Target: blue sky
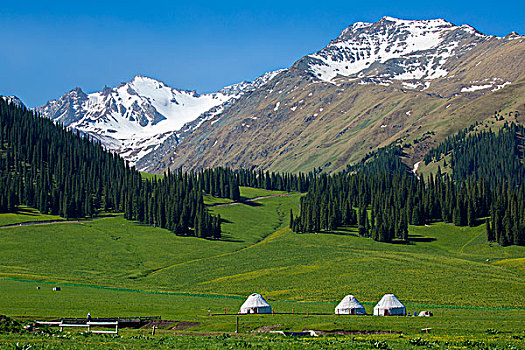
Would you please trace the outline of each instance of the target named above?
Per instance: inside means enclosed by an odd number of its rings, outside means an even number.
[[[218,2],[194,1],[66,1],[10,1],[0,6],[0,95],[18,95],[29,107],[37,106],[78,86],[86,92],[100,91],[105,85],[114,86],[139,74],[159,79],[173,87],[208,92],[215,91],[226,85],[255,78],[267,71],[287,67],[306,54],[319,50],[349,25],[357,21],[374,22],[386,15],[406,19],[443,18],[456,24],[468,24],[487,34],[503,36],[512,31],[525,35],[525,1],[404,1],[333,1],[329,0],[303,1],[222,1]]]

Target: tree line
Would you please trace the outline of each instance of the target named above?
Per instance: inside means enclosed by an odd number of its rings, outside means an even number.
[[[408,240],[408,224],[419,225],[434,221],[450,222],[460,226],[475,226],[481,219],[486,221],[487,239],[503,245],[525,244],[525,202],[523,154],[524,127],[508,123],[497,133],[491,131],[473,132],[473,127],[448,138],[425,158],[426,162],[435,161],[450,154],[452,175],[438,173],[425,179],[415,177],[401,161],[402,149],[398,146],[392,146],[370,153],[356,165],[338,174],[282,174],[259,170],[219,168],[207,169],[195,173],[169,172],[162,178],[143,179],[140,173],[115,154],[109,152],[85,135],[81,135],[0,99],[0,212],[14,212],[19,204],[36,208],[43,213],[59,215],[66,218],[91,217],[101,212],[123,212],[125,218],[169,230],[177,234],[217,239],[221,237],[221,218],[210,214],[204,205],[203,193],[236,201],[241,200],[239,185],[271,190],[307,192],[301,199],[301,211],[298,216],[290,215],[290,226],[294,232],[313,232],[332,231],[342,226],[357,225],[359,234],[379,241]]]
[[[522,125],[507,123],[497,132],[490,129],[474,133],[475,127],[479,125],[477,123],[444,140],[440,145],[428,152],[424,159],[425,164],[442,159],[449,154],[453,180],[460,181],[466,179],[472,179],[477,180],[484,179],[489,182],[491,188],[496,188],[504,183],[509,186],[518,188],[525,180],[525,167],[523,163],[524,156],[523,152],[525,129]]]
[[[25,108],[13,105],[0,98],[0,212],[14,212],[20,204],[38,209],[41,213],[57,215],[67,218],[93,217],[101,212],[123,212],[125,218],[164,228],[181,235],[195,235],[200,237],[217,238],[221,236],[220,217],[212,216],[203,205],[203,186],[210,181],[221,184],[217,179],[224,176],[223,171],[216,171],[205,180],[204,175],[175,173],[168,173],[161,179],[144,180],[140,173],[117,155],[109,152],[85,135],[81,135],[34,114]],[[233,182],[233,194],[238,193],[238,186]]]
[[[184,173],[180,170],[173,173],[168,170],[162,178],[154,178],[142,181],[133,188],[130,194],[130,200],[126,201],[125,218],[156,227],[165,228],[178,235],[217,239],[221,238],[221,216],[212,216],[204,206],[203,197],[203,187],[204,179],[196,174]],[[221,183],[218,179],[220,170],[217,174],[217,179],[211,177],[211,180]]]
[[[218,168],[200,170],[197,175],[200,184],[204,192],[218,198],[228,198],[237,201],[241,200],[239,186],[279,191],[294,192],[307,192],[311,182],[315,175],[314,173],[300,173],[296,174],[286,173],[278,173],[260,170],[238,169],[233,169],[226,167],[216,167]]]
[[[117,155],[109,152],[92,139],[39,116],[24,108],[7,103],[4,99],[0,99],[0,178],[2,187],[0,193],[0,212],[14,212],[20,204],[38,209],[41,213],[57,215],[67,218],[92,217],[102,212],[123,212],[125,218],[145,224],[168,229],[178,235],[190,235],[216,239],[221,237],[220,216],[212,216],[205,207],[202,193],[208,193],[216,197],[240,200],[240,186],[286,191],[307,191],[312,175],[298,174],[281,174],[251,170],[234,170],[222,167],[202,170],[196,173],[167,172],[164,177],[143,179],[140,173]]]
[[[491,131],[468,135],[466,130],[448,139],[428,155],[430,159],[444,152],[453,152],[453,175],[441,174],[439,168],[436,175],[418,179],[400,160],[400,148],[393,146],[376,151],[360,163],[344,172],[331,175],[325,174],[315,178],[307,195],[301,198],[301,215],[290,217],[290,226],[295,233],[331,231],[341,226],[357,224],[359,234],[379,241],[408,240],[408,224],[421,225],[435,221],[449,222],[459,226],[475,226],[487,217],[487,239],[505,246],[510,244],[525,245],[525,191],[523,182],[521,157],[523,134],[523,127],[508,123],[497,134]]]

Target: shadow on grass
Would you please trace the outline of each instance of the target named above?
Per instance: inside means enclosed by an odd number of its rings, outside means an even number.
[[[426,237],[419,235],[409,235],[409,241],[416,242],[423,242],[427,243],[431,242],[436,241],[436,238],[430,237]]]
[[[244,241],[237,238],[234,238],[232,235],[228,234],[222,234],[220,239],[218,241],[232,242],[239,243],[244,242]]]
[[[42,215],[35,210],[36,209],[24,208],[17,208],[14,214],[30,216],[39,216]]]
[[[328,234],[335,235],[346,236],[359,237],[359,235],[355,233],[347,231],[321,231],[320,234]]]
[[[239,202],[242,204],[253,207],[259,207],[264,205],[262,204],[257,202],[251,201],[241,201],[243,202]]]
[[[401,245],[412,245],[415,243],[411,242],[411,238],[408,239],[410,240],[403,240],[395,239],[390,242],[390,244]]]

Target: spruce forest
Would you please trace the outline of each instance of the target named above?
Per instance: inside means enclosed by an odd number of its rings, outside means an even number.
[[[401,149],[397,146],[383,149],[371,155],[357,166],[348,169],[351,173],[340,173],[333,175],[322,175],[316,179],[307,195],[301,199],[301,214],[297,217],[291,216],[291,227],[296,232],[309,232],[330,231],[340,226],[358,224],[360,235],[384,242],[396,240],[408,241],[408,224],[421,225],[440,220],[458,226],[475,226],[485,221],[488,241],[503,245],[525,245],[525,168],[522,162],[524,128],[515,124],[506,124],[499,132],[487,131],[472,133],[474,126],[446,140],[426,156],[425,161],[439,160],[448,155],[452,155],[452,175],[442,174],[439,168],[435,176],[431,175],[426,179],[416,177],[400,160]]]
[[[303,193],[300,214],[290,213],[290,226],[294,232],[328,232],[347,225],[357,225],[359,235],[383,242],[408,241],[408,225],[422,225],[437,221],[451,222],[458,226],[475,226],[485,221],[488,240],[503,245],[525,245],[525,170],[522,161],[524,127],[509,123],[497,132],[490,130],[473,134],[473,127],[447,139],[424,157],[426,164],[450,156],[451,174],[438,173],[425,178],[415,176],[401,160],[402,152],[398,146],[391,146],[368,155],[359,163],[340,173],[279,174],[255,170],[220,168],[208,169],[193,173],[167,172],[164,177],[143,179],[140,173],[116,155],[109,152],[92,140],[0,99],[0,172],[2,187],[0,194],[0,212],[14,212],[20,204],[66,218],[84,218],[110,213],[124,213],[124,218],[152,226],[166,228],[176,234],[215,239],[221,239],[221,217],[210,215],[203,201],[203,194],[207,193],[215,197],[241,201],[239,186]]]
[[[0,165],[0,172],[2,187],[0,194],[0,212],[14,212],[17,205],[25,205],[38,209],[41,213],[58,215],[67,218],[84,218],[106,213],[123,212],[125,217],[139,222],[166,228],[178,234],[189,234],[201,237],[220,238],[220,218],[211,216],[204,207],[202,195],[197,176],[188,174],[168,174],[162,179],[143,180],[141,174],[116,155],[108,152],[87,137],[69,131],[47,119],[35,115],[24,108],[19,108],[0,99],[0,151],[2,155]]]
[[[22,107],[18,107],[0,98],[0,173],[2,188],[0,192],[0,212],[14,212],[19,204],[38,209],[41,213],[57,215],[66,218],[88,218],[107,213],[124,213],[125,218],[156,227],[166,228],[178,235],[186,235],[216,239],[221,237],[220,217],[211,216],[203,204],[203,192],[220,198],[240,199],[239,185],[270,189],[294,191],[307,189],[305,176],[285,175],[248,171],[235,172],[226,168],[204,170],[198,173],[169,172],[162,178],[143,179],[140,173],[115,154],[109,152],[88,137],[78,134],[37,115]]]

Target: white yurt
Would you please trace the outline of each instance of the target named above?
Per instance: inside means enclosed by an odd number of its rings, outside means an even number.
[[[359,315],[363,315],[366,314],[365,309],[361,303],[352,295],[346,295],[336,307],[335,310],[335,314]]]
[[[379,316],[402,315],[406,315],[406,307],[398,300],[394,294],[385,294],[382,298],[377,304],[374,308],[374,315]]]
[[[272,313],[272,308],[263,297],[259,294],[253,292],[246,300],[242,305],[240,309],[239,314],[251,314],[268,313]]]

